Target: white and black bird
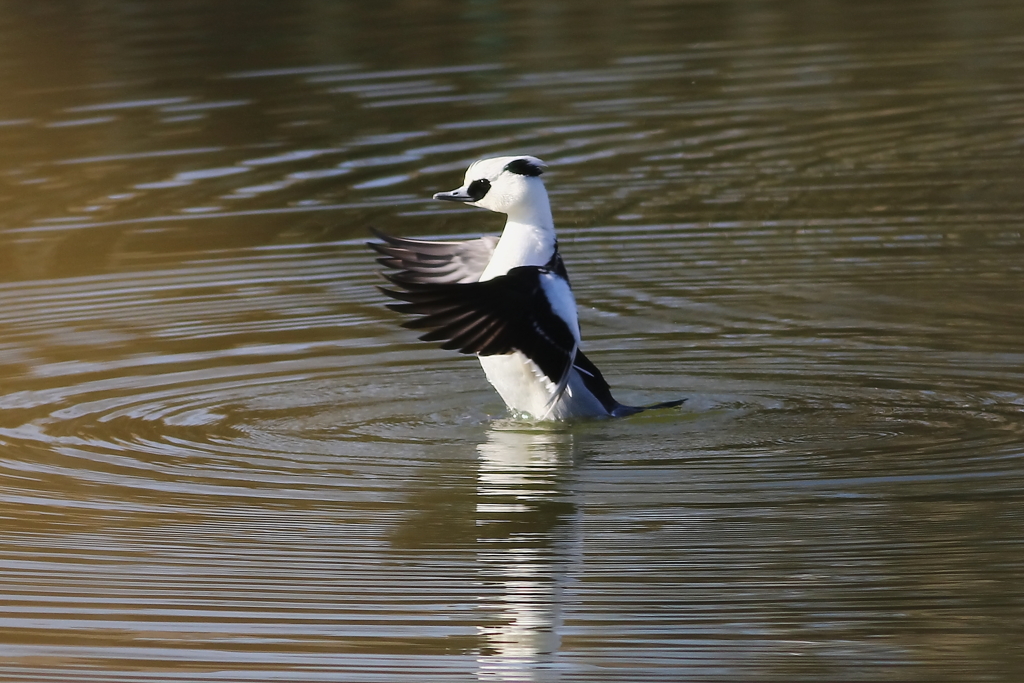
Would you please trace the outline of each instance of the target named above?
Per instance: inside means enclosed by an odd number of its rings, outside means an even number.
[[[392,272],[383,273],[401,291],[380,287],[384,293],[404,303],[388,305],[394,311],[422,316],[402,324],[406,328],[430,330],[419,338],[425,341],[443,341],[442,348],[478,355],[487,378],[512,412],[540,419],[557,419],[629,415],[645,409],[678,406],[682,400],[641,407],[624,406],[615,400],[604,377],[580,349],[581,340],[574,296],[558,248],[548,196],[540,176],[547,166],[533,156],[510,156],[477,160],[467,170],[462,188],[433,195],[435,199],[460,202],[508,215],[501,237],[488,236],[460,242],[416,240],[391,236],[372,230],[381,241],[367,243],[381,255],[377,260]]]

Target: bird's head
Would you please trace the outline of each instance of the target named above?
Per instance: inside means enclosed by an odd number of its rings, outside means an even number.
[[[461,202],[498,212],[513,215],[521,213],[532,214],[539,209],[550,212],[546,191],[539,177],[546,167],[543,161],[535,157],[526,155],[498,157],[479,160],[470,165],[466,173],[463,186],[450,192],[440,192],[434,195],[434,199]]]

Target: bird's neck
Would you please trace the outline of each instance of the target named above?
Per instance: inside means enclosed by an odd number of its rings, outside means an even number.
[[[525,226],[530,226],[554,233],[554,225],[549,200],[545,189],[541,183],[535,182],[525,194],[522,200],[517,202],[507,210],[508,220],[507,226],[513,224]]]
[[[521,266],[544,266],[550,261],[555,251],[555,237],[553,226],[543,227],[515,222],[510,219],[507,223],[490,261],[479,279],[488,280],[507,273],[510,269]]]
[[[546,195],[535,201],[509,212],[507,222],[491,259],[481,276],[480,280],[488,280],[506,273],[512,268],[520,266],[544,266],[550,261],[556,250],[556,239],[552,215]]]

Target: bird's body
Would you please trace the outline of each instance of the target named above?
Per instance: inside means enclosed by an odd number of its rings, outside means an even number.
[[[441,347],[478,355],[486,376],[512,412],[540,419],[559,419],[627,415],[643,410],[615,402],[602,375],[582,352],[576,304],[558,248],[548,196],[540,177],[545,165],[530,155],[479,160],[469,167],[462,188],[434,196],[438,199],[468,203],[509,215],[499,240],[489,236],[460,242],[441,242],[392,237],[375,231],[382,242],[369,245],[381,254],[378,262],[394,271],[385,276],[404,291],[382,290],[403,303],[388,306],[394,310],[423,316],[403,324],[409,328],[430,330],[419,338],[428,341],[445,341]],[[681,400],[650,407],[678,405]]]

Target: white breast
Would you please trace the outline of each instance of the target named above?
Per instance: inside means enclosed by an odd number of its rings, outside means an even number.
[[[533,225],[527,225],[509,221],[506,225],[489,263],[480,276],[480,281],[486,281],[507,273],[510,269],[521,266],[545,266],[553,255],[555,250],[553,231],[543,230]]]
[[[478,357],[487,378],[510,409],[517,413],[539,419],[563,420],[577,418],[607,416],[608,412],[601,403],[585,386],[581,377],[577,371],[571,370],[568,384],[561,397],[554,404],[550,404],[550,398],[555,386],[539,369],[536,365],[520,352],[510,354]]]
[[[485,356],[478,357],[488,380],[499,394],[509,408],[517,412],[541,418],[549,406],[549,400],[556,387],[543,373],[538,367],[519,351],[510,354]]]

